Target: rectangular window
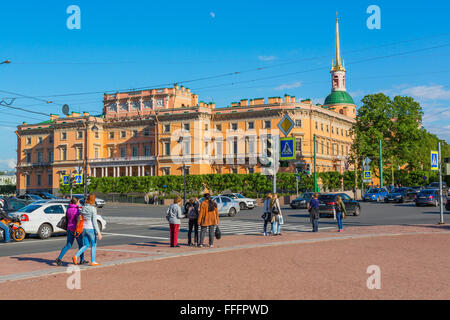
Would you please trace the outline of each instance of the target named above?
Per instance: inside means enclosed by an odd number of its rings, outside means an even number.
[[[37,186],[41,186],[41,181],[42,183],[41,179],[42,181],[42,177],[39,173],[37,176]]]
[[[83,137],[83,132],[81,131],[77,131],[77,139],[82,139]]]
[[[164,128],[164,131],[165,133],[169,133],[170,131],[170,124],[165,124],[163,128]]]
[[[184,130],[189,131],[190,131],[190,124],[189,123],[185,123],[184,126]]]
[[[334,128],[335,127],[331,126],[332,134],[334,134]]]
[[[31,137],[27,137],[26,139],[26,143],[27,145],[31,145],[32,141],[32,138]]]
[[[95,139],[99,139],[99,132],[97,131],[95,131],[94,134]]]
[[[52,174],[48,174],[48,178],[47,183],[48,181],[48,186],[51,186],[53,181],[52,182],[53,178],[53,175]]]
[[[82,160],[83,158],[83,149],[82,147],[78,147],[77,150],[77,160]]]
[[[246,129],[250,130],[254,130],[255,129],[254,124],[254,122],[252,121],[250,122],[248,122],[248,128]]]
[[[329,132],[329,125],[326,125],[326,132]]]
[[[254,169],[255,168],[251,167],[249,168],[248,169],[248,173],[250,174],[254,174]]]
[[[322,142],[320,143],[321,147],[321,154],[324,154],[324,143]]]
[[[31,156],[31,152],[27,152],[26,155],[26,161],[27,163],[31,163],[32,161]]]
[[[49,135],[49,143],[53,143],[53,135]]]
[[[26,185],[29,186],[31,185],[31,176],[30,175],[26,175]]]
[[[209,128],[208,124],[205,124],[205,131],[208,131],[209,129]]]
[[[236,168],[232,168],[231,170],[233,174],[237,174],[238,173],[238,169]]]
[[[126,148],[127,147],[123,146],[121,147],[120,148],[120,155],[122,158],[126,157]]]
[[[48,160],[51,164],[53,161],[53,152],[54,151],[50,150],[48,152]]]
[[[67,133],[65,132],[61,132],[61,140],[67,140]]]
[[[121,131],[121,136],[122,140],[124,138],[126,138],[126,131]]]
[[[40,151],[38,151],[37,154],[37,161],[38,163],[42,163],[43,161],[43,153]]]
[[[94,155],[95,159],[99,159],[99,148],[95,148],[94,151]]]
[[[295,119],[295,125],[297,128],[301,128],[302,126],[302,120],[301,119],[297,119],[296,121]]]
[[[108,156],[109,158],[113,158],[114,156],[113,148],[108,148]]]
[[[232,143],[233,143],[233,154],[237,155],[238,153],[238,143],[237,138],[235,138]]]
[[[150,136],[150,129],[149,128],[145,128],[144,131],[144,136]]]
[[[238,124],[236,123],[232,123],[231,125],[231,129],[234,131],[236,131],[238,128]]]
[[[220,132],[222,131],[222,125],[221,124],[217,124],[216,126],[216,130]]]
[[[109,139],[114,139],[114,132],[109,132]]]
[[[182,142],[182,156],[186,156],[190,155],[191,151],[191,143],[190,138],[184,138]]]
[[[138,152],[138,148],[137,146],[133,146],[132,149],[132,155],[133,157],[137,157],[139,155]]]
[[[315,129],[318,130],[318,123],[316,120],[315,125]]]
[[[264,128],[266,129],[270,129],[271,127],[271,121],[269,120],[265,120],[264,123]]]
[[[170,156],[170,142],[165,142],[164,145],[164,155],[169,156]]]
[[[135,138],[136,137],[138,137],[138,130],[133,130],[132,136]]]
[[[147,146],[144,146],[144,155],[147,156],[151,156],[151,149],[149,145],[145,145]]]
[[[62,161],[66,161],[67,159],[67,150],[64,146],[62,149],[61,147],[61,159]]]
[[[322,122],[321,125],[321,131],[324,131],[324,126]]]
[[[38,142],[40,145],[43,141],[43,138],[42,137],[38,137]]]
[[[327,142],[326,150],[326,154],[329,155],[330,153],[330,144],[331,143]]]

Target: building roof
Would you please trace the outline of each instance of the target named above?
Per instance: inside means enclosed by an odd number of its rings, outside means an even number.
[[[351,96],[345,91],[332,91],[326,98],[324,102],[325,107],[327,105],[346,104],[355,104]]]

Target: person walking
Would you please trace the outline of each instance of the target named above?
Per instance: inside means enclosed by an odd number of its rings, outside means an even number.
[[[199,242],[198,228],[198,224],[197,222],[198,218],[199,210],[198,202],[196,202],[196,199],[192,198],[186,203],[185,208],[185,213],[188,219],[189,219],[188,228],[188,246],[192,246],[192,231],[194,231],[194,238],[195,246],[198,246]]]
[[[174,203],[169,206],[166,217],[169,223],[170,227],[170,247],[180,247],[178,244],[178,237],[181,221],[181,219],[183,216],[182,210],[180,205],[183,199],[179,196],[175,196]]]
[[[264,221],[264,230],[263,234],[264,236],[268,236],[269,234],[269,232],[267,232],[267,226],[269,222],[271,222],[272,217],[271,208],[271,204],[272,194],[270,193],[268,193],[264,200],[263,209],[263,213],[262,217]]]
[[[198,225],[201,226],[200,242],[199,247],[203,247],[204,239],[207,228],[209,232],[209,245],[211,249],[213,247],[215,232],[215,228],[219,223],[219,215],[217,205],[211,198],[210,194],[204,194],[204,200],[200,207],[198,219]]]
[[[55,261],[58,266],[61,266],[63,257],[72,246],[75,239],[75,232],[78,219],[81,213],[79,209],[80,205],[80,200],[74,196],[70,201],[69,206],[66,212],[67,226],[67,241],[65,247],[61,251],[58,257]],[[80,250],[83,246],[83,238],[80,236],[76,238],[78,246]],[[86,264],[89,262],[84,259],[84,251],[80,256],[81,262],[80,260],[80,265]]]
[[[314,193],[313,197],[310,202],[308,210],[310,214],[310,220],[312,224],[313,229],[312,232],[318,232],[318,224],[320,215],[319,210],[319,202],[318,198],[319,194],[317,192],[315,193]]]
[[[280,235],[281,224],[283,224],[283,219],[278,197],[277,194],[273,194],[272,197],[270,205],[271,209],[272,216],[271,220],[272,224],[272,234],[273,236]]]
[[[81,215],[83,218],[83,231],[82,235],[83,239],[83,247],[72,258],[74,264],[77,265],[77,260],[90,246],[91,250],[91,262],[90,266],[99,266],[100,264],[96,262],[96,255],[97,239],[100,240],[102,239],[102,235],[99,229],[97,218],[97,209],[95,206],[95,198],[96,198],[94,194],[90,194],[87,199],[84,206],[81,211]]]
[[[338,232],[342,232],[343,230],[343,220],[347,214],[345,205],[340,196],[338,195],[336,198],[335,211],[336,209],[336,215],[338,226]]]
[[[144,202],[145,200],[146,205],[149,205],[150,198],[149,197],[149,193],[146,193],[144,197]]]

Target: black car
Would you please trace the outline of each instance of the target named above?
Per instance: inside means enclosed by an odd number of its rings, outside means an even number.
[[[321,216],[324,215],[330,216],[329,215],[333,216],[333,210],[336,204],[336,198],[339,194],[346,208],[347,214],[352,214],[355,216],[359,216],[361,211],[360,205],[358,201],[352,199],[351,197],[344,193],[334,193],[332,194],[323,194],[319,195],[319,212]]]
[[[399,188],[395,188],[392,193],[390,193],[386,196],[384,200],[386,203],[391,202],[397,202],[399,203],[410,202],[414,201],[417,194],[417,193],[414,189],[405,187],[401,187]]]
[[[412,189],[417,193],[418,193],[424,189],[424,187],[422,186],[413,186],[408,188]]]
[[[45,192],[40,192],[36,193],[33,193],[36,195],[42,198],[43,199],[50,199],[48,200],[54,199],[58,199],[55,196],[49,193]]]
[[[308,205],[314,193],[312,192],[305,192],[302,194],[297,198],[291,201],[290,204],[291,208],[296,209],[302,208],[303,209],[307,209],[308,207]]]

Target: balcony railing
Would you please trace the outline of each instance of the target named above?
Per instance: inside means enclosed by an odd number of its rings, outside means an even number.
[[[125,162],[144,161],[152,161],[156,160],[156,156],[132,156],[130,157],[112,157],[108,158],[90,159],[87,161],[90,163],[95,163],[114,162]]]

